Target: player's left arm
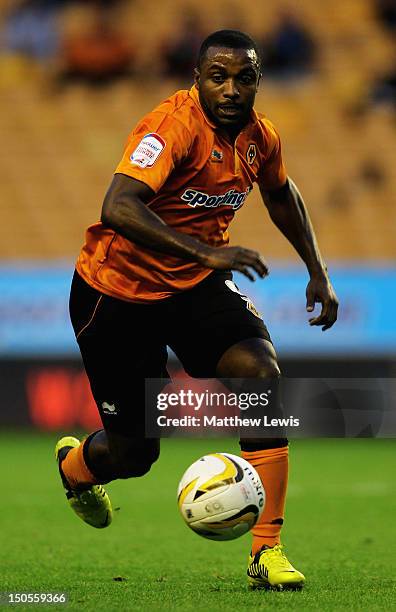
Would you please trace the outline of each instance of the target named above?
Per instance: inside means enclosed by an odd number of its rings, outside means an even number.
[[[337,321],[338,300],[329,278],[326,266],[321,255],[310,218],[302,197],[294,182],[289,177],[283,186],[277,189],[269,191],[260,185],[260,190],[265,204],[274,223],[293,246],[306,264],[310,277],[306,291],[307,305],[307,312],[313,312],[316,303],[321,303],[322,307],[319,315],[308,320],[311,325],[322,326],[322,332],[328,329]]]

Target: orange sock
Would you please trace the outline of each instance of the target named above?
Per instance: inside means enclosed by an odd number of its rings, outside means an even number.
[[[61,463],[61,468],[64,475],[71,487],[72,488],[77,488],[82,485],[97,484],[98,480],[93,475],[88,468],[85,462],[83,454],[83,447],[85,442],[82,442],[79,447],[73,448],[68,452],[65,458]]]
[[[272,547],[280,543],[280,533],[283,522],[288,478],[288,446],[279,448],[255,451],[251,452],[244,451],[240,454],[244,459],[250,462],[259,474],[265,490],[266,496],[266,501],[264,510],[258,522],[252,530],[253,537],[252,550],[253,556],[264,545]]]

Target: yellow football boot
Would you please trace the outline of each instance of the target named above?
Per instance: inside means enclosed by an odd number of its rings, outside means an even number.
[[[249,556],[248,570],[247,571],[249,587],[253,589],[291,590],[299,590],[303,587],[305,580],[305,576],[291,565],[283,551],[283,546],[279,544],[271,548],[265,546],[253,556]]]
[[[71,488],[63,474],[61,468],[61,463],[64,459],[71,448],[79,447],[80,441],[76,438],[67,436],[60,439],[57,443],[55,449],[55,456],[58,463],[60,474],[69,504],[76,514],[86,523],[96,528],[103,528],[108,526],[112,521],[112,511],[111,502],[107,494],[102,485],[92,485],[88,488],[76,489]]]

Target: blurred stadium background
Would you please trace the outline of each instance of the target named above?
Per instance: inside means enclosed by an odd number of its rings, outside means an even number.
[[[83,241],[85,228],[98,219],[102,201],[129,131],[140,117],[176,89],[190,87],[195,55],[201,39],[216,28],[235,27],[249,32],[263,46],[264,74],[256,106],[270,117],[281,134],[288,171],[302,190],[341,302],[340,318],[336,328],[324,334],[307,326],[304,294],[307,275],[290,246],[271,224],[255,191],[232,225],[231,242],[260,250],[269,262],[273,274],[264,282],[240,282],[268,322],[284,372],[293,376],[394,376],[396,355],[396,326],[393,308],[396,296],[396,151],[395,2],[391,0],[305,0],[297,3],[266,0],[243,6],[236,0],[212,2],[164,0],[156,7],[142,0],[108,1],[4,0],[0,2],[0,61],[1,197],[0,290],[1,425],[10,426],[33,426],[43,430],[93,427],[97,420],[68,319],[67,302],[73,264]]]

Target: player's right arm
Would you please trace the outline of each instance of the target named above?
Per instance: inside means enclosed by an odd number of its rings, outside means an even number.
[[[234,247],[218,248],[212,247],[174,229],[168,225],[145,204],[154,197],[154,191],[143,182],[121,173],[116,173],[104,200],[102,211],[101,220],[104,225],[112,229],[127,239],[135,243],[163,253],[180,257],[184,259],[195,261],[208,268],[223,270],[236,270],[242,273],[251,280],[255,280],[253,270],[261,277],[265,277],[268,273],[267,265],[261,255],[255,251],[241,247]]]

